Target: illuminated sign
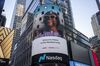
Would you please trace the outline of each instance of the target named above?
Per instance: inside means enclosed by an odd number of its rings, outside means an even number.
[[[69,60],[67,59],[69,59],[67,55],[59,53],[44,53],[40,54],[32,56],[32,64],[37,63],[55,63],[53,62],[58,63],[65,63],[65,64],[69,62]]]
[[[2,27],[0,27],[0,58],[4,58],[9,59],[11,54],[12,43],[14,34],[14,30],[8,28]]]
[[[59,53],[63,54],[68,55],[67,44],[65,39],[59,37],[53,36],[47,36],[39,38],[38,38],[32,41],[32,56],[43,53]]]
[[[83,63],[82,63],[74,61],[70,61],[70,66],[91,66]]]
[[[39,61],[40,62],[43,60],[57,60],[62,61],[62,57],[58,56],[48,56],[45,54],[42,55],[44,56],[40,56]]]
[[[63,15],[59,7],[59,6],[54,5],[50,5],[46,4],[48,5],[44,5],[36,8],[34,16],[33,32],[33,38],[34,40],[32,42],[32,61],[33,63],[32,63],[34,66],[34,63],[48,63],[48,62],[55,63],[53,62],[58,63],[66,63],[64,64],[68,63],[68,58],[69,60],[68,55],[67,42],[64,35],[64,27],[63,29],[61,25],[64,25],[64,20],[62,15]]]

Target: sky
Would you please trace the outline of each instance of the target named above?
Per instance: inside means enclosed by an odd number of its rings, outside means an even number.
[[[71,0],[71,3],[73,15],[75,26],[76,29],[88,37],[90,37],[94,36],[91,24],[91,19],[92,15],[96,13],[98,11],[97,6],[95,0]],[[10,24],[11,20],[14,7],[15,3],[16,0],[5,0],[5,5],[4,6],[5,12],[4,13],[6,16],[7,20],[6,27],[10,27]]]
[[[4,14],[6,17],[7,18],[6,23],[6,27],[8,27],[9,29],[10,25],[12,16],[14,7],[15,5],[16,0],[5,0],[4,9],[5,10]]]
[[[92,15],[94,15],[98,10],[95,0],[71,0],[71,3],[73,15],[75,24],[75,28],[81,32],[88,37],[90,37],[94,36],[93,29],[92,31],[91,19]]]

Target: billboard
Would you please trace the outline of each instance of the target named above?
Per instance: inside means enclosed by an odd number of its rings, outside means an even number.
[[[92,55],[94,60],[95,66],[99,66],[99,64],[96,52],[93,50],[92,51]]]
[[[65,60],[67,61],[62,60],[65,59],[62,57],[66,57],[68,60],[68,55],[67,42],[64,38],[64,30],[61,25],[64,25],[63,15],[61,11],[60,12],[60,8],[56,5],[41,5],[39,8],[38,6],[35,12],[34,17],[33,32],[33,38],[34,40],[32,42],[32,56],[33,60],[32,62],[43,63],[47,62],[46,63],[50,62],[54,63],[52,62],[63,62],[67,63],[69,61]],[[40,57],[40,62],[39,60]]]
[[[69,60],[68,56],[64,55],[66,54],[54,53],[41,53],[43,54],[39,54],[32,57],[32,64],[34,64],[38,63],[36,64],[41,63],[65,63],[67,66],[69,63],[68,58]]]
[[[33,36],[34,36],[34,40],[32,42],[32,56],[37,55],[35,54],[48,53],[60,53],[68,55],[67,47],[67,43],[65,39],[64,38],[64,31],[62,27],[61,29],[61,24],[64,24],[61,22],[60,21],[59,15],[55,12],[51,11],[49,11],[45,13],[44,16],[43,16],[40,18],[39,18],[40,22],[42,20],[42,23],[39,24],[39,21],[35,22],[34,24],[36,27],[36,29],[34,29]],[[40,16],[36,17],[38,18]],[[43,20],[41,19],[43,18]]]
[[[91,64],[90,58],[89,49],[76,43],[71,42],[72,54],[73,61],[74,60],[84,63],[89,64]]]
[[[68,55],[67,46],[66,40],[62,38],[58,37],[50,36],[45,36],[47,37],[42,37],[34,40],[32,43],[32,56],[43,53],[59,53],[63,54]]]
[[[59,16],[54,12],[50,11],[46,13],[45,12],[44,16],[40,17],[39,20],[41,21],[42,19],[42,21],[40,24],[39,21],[35,22],[33,27],[35,28],[34,30],[34,34],[33,34],[35,39],[40,37],[49,36],[54,36],[63,37],[63,30],[60,25],[61,25],[61,23],[59,19]],[[38,15],[37,19],[39,17]],[[35,26],[36,27],[34,27],[34,26]]]
[[[82,63],[75,61],[70,61],[70,66],[91,66],[89,65]]]
[[[12,43],[14,34],[14,30],[12,29],[7,28],[3,27],[0,27],[0,58],[4,58],[9,59],[11,54]]]

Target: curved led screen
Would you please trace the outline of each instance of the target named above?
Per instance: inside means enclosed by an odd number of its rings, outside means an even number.
[[[61,11],[59,6],[57,5],[47,4],[49,5],[44,5],[38,6],[36,10],[35,11],[34,17],[33,32],[33,37],[34,35],[33,39],[34,39],[32,42],[32,54],[33,62],[38,62],[38,63],[42,62],[43,59],[43,62],[47,62],[48,63],[49,61],[53,63],[53,61],[56,62],[64,62],[64,61],[60,59],[63,58],[64,60],[63,56],[66,56],[67,59],[65,63],[67,63],[68,57],[67,41],[64,38],[64,30],[61,25],[64,25],[63,15]],[[39,59],[40,58],[40,61],[35,60],[36,56]],[[41,59],[40,56],[40,54],[41,55]]]
[[[43,53],[61,53],[67,55],[68,55],[67,46],[66,40],[62,38],[58,37],[48,36],[44,37],[42,37],[34,40],[32,43],[32,56]]]

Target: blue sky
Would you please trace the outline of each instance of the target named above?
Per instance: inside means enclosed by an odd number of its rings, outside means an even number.
[[[72,7],[74,20],[76,29],[77,29],[84,34],[89,37],[92,37],[94,35],[93,32],[91,24],[91,19],[92,15],[96,13],[98,11],[97,6],[95,0],[71,0],[72,5],[71,3],[71,5]]]
[[[14,7],[16,0],[5,0],[4,10],[5,10],[4,14],[5,14],[7,19],[6,26],[6,27],[10,27],[10,24],[11,20]]]
[[[71,3],[73,15],[74,20],[76,29],[83,33],[84,34],[88,37],[92,37],[93,35],[93,31],[91,25],[91,16],[97,12],[98,11],[97,6],[95,0],[71,0]],[[7,27],[11,26],[10,25],[10,22],[11,20],[14,7],[15,1],[17,0],[5,0],[5,4],[4,8],[5,10],[5,14],[7,18],[6,28]]]

